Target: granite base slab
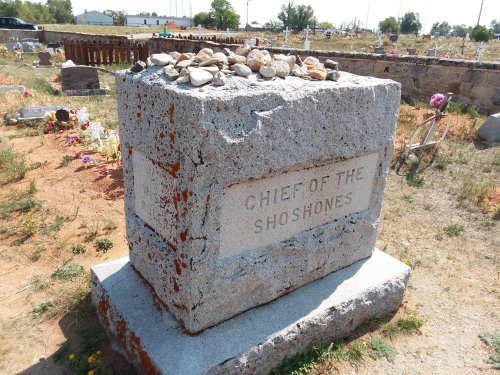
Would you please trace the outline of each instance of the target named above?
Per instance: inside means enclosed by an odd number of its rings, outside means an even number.
[[[92,267],[93,286],[92,301],[97,308],[99,319],[115,345],[143,374],[266,374],[285,358],[305,351],[315,344],[325,344],[347,336],[364,322],[391,314],[400,307],[410,272],[409,266],[376,249],[372,256],[304,286],[267,304],[247,311],[214,327],[205,330],[195,337],[183,334],[183,328],[153,293],[151,288],[135,271],[126,257]]]

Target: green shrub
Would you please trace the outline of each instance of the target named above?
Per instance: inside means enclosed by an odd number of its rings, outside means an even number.
[[[95,246],[96,250],[99,251],[107,252],[112,246],[113,248],[113,244],[111,240],[107,238],[101,238],[96,241]]]

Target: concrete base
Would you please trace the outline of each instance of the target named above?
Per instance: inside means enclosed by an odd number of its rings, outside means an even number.
[[[92,267],[93,284],[92,301],[97,307],[99,317],[107,332],[127,357],[144,374],[266,374],[285,358],[305,351],[315,344],[325,344],[347,336],[364,322],[374,318],[385,316],[398,309],[402,301],[410,271],[408,266],[376,249],[372,256],[300,288],[270,303],[250,310],[192,337],[183,333],[182,324],[176,321],[152,292],[151,288],[132,268],[127,257]]]

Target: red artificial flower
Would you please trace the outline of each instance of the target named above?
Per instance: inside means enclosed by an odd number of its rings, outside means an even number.
[[[75,151],[74,158],[75,159],[81,159],[82,155],[81,151],[77,151],[76,153]]]
[[[121,146],[120,148],[121,143],[120,145],[119,143],[117,148],[120,153],[121,150]]]
[[[107,167],[103,167],[100,169],[100,173],[103,174],[107,174],[109,171]]]
[[[89,122],[86,122],[81,125],[81,130],[86,130],[88,128],[89,124]]]

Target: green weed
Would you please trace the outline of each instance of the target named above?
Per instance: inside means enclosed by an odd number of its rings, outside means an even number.
[[[83,267],[82,266],[74,265],[68,265],[70,266],[66,266],[58,267],[51,275],[51,277],[62,281],[71,281],[76,278],[80,276],[81,276],[84,271]]]
[[[64,155],[60,165],[61,167],[65,167],[71,163],[71,162],[75,160],[73,156],[69,155]]]
[[[16,153],[10,148],[4,148],[0,150],[0,184],[4,185],[14,181],[17,181],[22,179],[26,176],[27,168],[24,155]]]
[[[500,333],[498,332],[492,334],[488,333],[480,335],[480,338],[483,342],[494,350],[494,354],[490,356],[487,362],[489,364],[495,369],[500,369]]]
[[[392,338],[400,334],[410,334],[419,332],[421,327],[425,322],[425,320],[421,318],[415,313],[405,317],[398,318],[395,322],[387,323],[382,329],[383,335],[387,337]]]
[[[81,254],[86,252],[86,247],[82,244],[73,245],[71,250],[74,255],[76,255]]]
[[[35,306],[32,310],[33,315],[38,316],[42,315],[48,311],[49,309],[53,307],[53,304],[50,302],[44,302],[46,303],[41,303]]]
[[[379,338],[373,338],[367,342],[367,346],[369,350],[369,355],[374,359],[386,358],[389,362],[393,362],[397,353],[393,347],[389,345]]]
[[[409,186],[418,188],[423,186],[424,184],[424,177],[419,175],[416,173],[410,173],[412,174],[408,174],[406,180]]]
[[[449,159],[446,155],[442,154],[437,154],[434,160],[435,169],[436,168],[440,170],[445,170],[447,167],[449,163]]]
[[[55,232],[59,232],[63,225],[66,219],[63,215],[58,215],[54,223],[44,225],[43,230],[44,231],[42,231],[44,235],[53,235]]]
[[[455,224],[454,224],[444,227],[444,230],[447,235],[451,237],[455,237],[460,235],[465,229],[463,226]]]
[[[107,220],[103,222],[102,229],[105,231],[111,231],[116,229],[117,227],[118,229],[118,222],[114,220]]]
[[[101,238],[96,241],[95,246],[96,250],[99,251],[107,252],[112,246],[113,248],[113,244],[111,240],[105,237],[106,238]]]

